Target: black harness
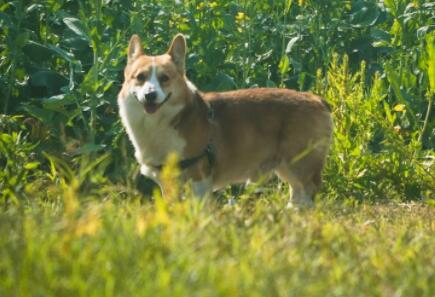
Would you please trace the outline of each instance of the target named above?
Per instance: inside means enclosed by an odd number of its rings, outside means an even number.
[[[210,142],[203,151],[202,153],[194,157],[182,160],[178,162],[177,166],[182,170],[184,170],[194,165],[203,158],[206,156],[210,167],[211,166],[213,166],[215,159],[215,152],[214,147]],[[159,165],[153,165],[152,167],[160,171],[165,166],[161,164]]]
[[[214,165],[216,152],[215,151],[214,145],[212,143],[210,138],[209,141],[207,145],[203,151],[198,155],[191,158],[185,159],[178,162],[178,167],[182,170],[188,169],[190,167],[194,165],[198,162],[203,158],[206,157],[211,168]],[[210,124],[214,119],[214,111],[208,103],[207,105],[208,106],[207,117]],[[150,166],[159,171],[165,166],[162,164],[158,165],[152,165]],[[199,94],[195,95],[199,96]]]

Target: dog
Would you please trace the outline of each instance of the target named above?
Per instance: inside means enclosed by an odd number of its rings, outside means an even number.
[[[150,177],[160,185],[160,172],[169,153],[176,153],[181,161],[179,163],[182,179],[191,182],[194,193],[199,197],[203,197],[218,189],[230,184],[242,182],[272,171],[281,179],[289,183],[291,188],[289,206],[309,206],[313,204],[313,198],[321,185],[321,173],[330,145],[333,126],[330,108],[322,98],[310,93],[278,88],[256,88],[224,92],[201,92],[186,76],[186,40],[182,34],[177,34],[173,39],[166,54],[151,56],[144,54],[140,38],[136,35],[132,36],[128,45],[127,64],[124,71],[124,81],[118,96],[119,111],[121,120],[135,151],[135,157],[140,166],[141,174]]]

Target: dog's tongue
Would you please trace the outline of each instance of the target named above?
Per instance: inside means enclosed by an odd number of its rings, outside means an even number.
[[[157,111],[158,108],[158,104],[150,103],[145,103],[144,107],[146,112],[151,114]]]

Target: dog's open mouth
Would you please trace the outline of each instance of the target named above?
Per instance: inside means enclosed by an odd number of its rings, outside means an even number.
[[[160,106],[160,104],[158,104],[150,102],[145,102],[144,107],[145,111],[150,114],[151,114],[157,111]]]
[[[145,111],[150,114],[152,114],[156,112],[165,102],[167,102],[170,97],[172,93],[168,93],[168,94],[164,100],[160,103],[151,102],[147,101],[145,101],[144,106]]]

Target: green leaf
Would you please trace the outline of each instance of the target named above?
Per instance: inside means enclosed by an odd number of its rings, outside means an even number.
[[[292,4],[292,0],[286,0],[286,4],[284,13],[287,14],[290,10]]]
[[[66,17],[68,18],[64,18],[63,21],[71,31],[72,31],[81,38],[88,41],[90,40],[89,36],[88,36],[86,28],[80,20],[76,18]]]
[[[354,1],[352,7],[350,17],[352,27],[359,28],[366,27],[375,25],[375,24],[378,19],[380,15],[380,11],[378,6],[374,3],[370,3],[363,1]]]
[[[0,25],[2,20],[4,22],[6,27],[13,27],[13,23],[10,17],[6,14],[2,12],[0,12]]]
[[[62,87],[68,85],[68,79],[61,75],[53,71],[49,70],[43,70],[35,73],[30,76],[30,84],[33,86],[42,87],[46,87],[49,93],[53,94],[59,92]]]
[[[277,87],[276,83],[271,80],[267,80],[266,82],[266,86],[269,88],[275,88]]]
[[[371,28],[370,31],[370,35],[374,40],[378,41],[382,41],[389,42],[391,39],[391,35],[386,31],[382,30],[378,28]]]
[[[387,8],[389,8],[389,9],[393,15],[394,16],[398,15],[397,14],[397,8],[395,2],[395,0],[384,0],[384,3]]]
[[[283,75],[287,73],[290,68],[290,66],[289,59],[287,55],[283,55],[280,60],[278,67],[280,71],[280,74]]]
[[[49,44],[48,47],[52,52],[56,54],[60,57],[69,62],[75,62],[74,59],[74,55],[71,53],[66,51],[59,47]]]
[[[56,46],[49,44],[47,46],[31,40],[29,40],[23,49],[27,56],[31,58],[33,61],[38,62],[45,61],[53,58],[53,54],[69,62],[74,62],[74,55]]]
[[[299,41],[301,38],[298,36],[291,38],[287,45],[285,52],[286,54],[291,53],[293,46],[297,43],[295,42]]]
[[[38,119],[42,122],[48,123],[52,120],[53,112],[35,106],[29,105],[25,105],[23,108],[24,110],[32,116]]]
[[[221,91],[233,90],[237,88],[237,86],[233,78],[227,74],[222,72],[217,74],[213,80],[213,83],[206,86],[206,89],[212,90]]]
[[[395,121],[396,117],[396,115],[391,112],[391,109],[388,103],[384,101],[383,103],[384,107],[385,114],[387,119],[389,123],[393,125]]]
[[[82,146],[74,151],[73,154],[76,155],[80,155],[87,154],[100,151],[106,147],[107,146],[103,144],[99,144],[87,143]]]
[[[262,62],[268,59],[272,56],[273,52],[273,49],[271,49],[266,52],[262,54],[257,56],[257,62]]]
[[[71,95],[61,94],[59,95],[53,96],[44,100],[43,99],[43,104],[44,108],[50,109],[53,110],[63,110],[64,106],[67,105],[74,104],[75,102]]]
[[[38,166],[41,164],[38,162],[29,162],[25,164],[24,167],[27,170],[32,170],[38,168]]]
[[[401,84],[400,78],[395,69],[393,69],[391,65],[387,64],[386,63],[385,68],[386,72],[388,81],[390,84],[398,100],[403,103],[406,103],[406,101],[403,95],[402,95],[400,86]]]
[[[89,93],[93,93],[97,92],[98,89],[102,83],[102,82],[98,80],[98,73],[99,75],[98,68],[99,70],[98,65],[95,65],[91,67],[91,68],[85,76],[81,87]]]

